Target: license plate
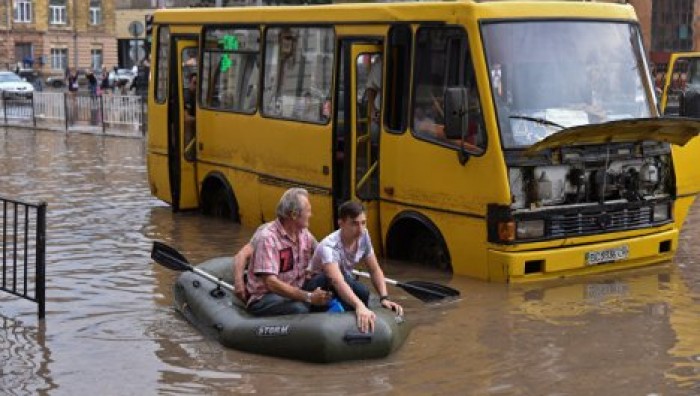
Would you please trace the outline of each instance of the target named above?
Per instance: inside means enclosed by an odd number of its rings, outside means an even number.
[[[595,265],[603,263],[613,262],[623,260],[629,257],[629,248],[627,244],[622,246],[608,249],[594,251],[590,251],[586,253],[586,265]]]

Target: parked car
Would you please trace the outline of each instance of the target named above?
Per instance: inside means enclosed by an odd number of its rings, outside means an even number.
[[[35,91],[43,91],[43,82],[39,72],[33,69],[20,69],[19,73],[17,73],[22,79],[29,83],[33,85]]]
[[[132,82],[135,77],[135,75],[131,69],[125,69],[117,69],[115,74],[114,70],[110,71],[109,75],[109,79],[110,87],[114,88],[118,82],[122,82],[124,85],[125,83],[128,88]]]
[[[7,71],[2,71],[0,74],[0,94],[1,92],[4,98],[6,95],[18,97],[31,97],[34,91],[34,87],[26,81],[13,72]]]
[[[52,75],[47,77],[46,80],[46,84],[54,88],[60,88],[64,87],[66,83],[65,80],[65,76],[61,74],[62,75]]]

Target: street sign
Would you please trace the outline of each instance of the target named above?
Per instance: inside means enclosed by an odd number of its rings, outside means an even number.
[[[143,32],[144,32],[144,28],[143,24],[139,21],[133,21],[128,25],[128,30],[132,37],[136,38],[140,37]]]

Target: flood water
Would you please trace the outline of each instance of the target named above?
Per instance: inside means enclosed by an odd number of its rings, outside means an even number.
[[[249,394],[338,394],[583,395],[700,395],[700,207],[696,204],[683,232],[675,261],[650,268],[588,278],[522,286],[491,284],[458,277],[453,278],[400,262],[383,263],[389,276],[399,279],[421,279],[443,282],[462,291],[461,301],[429,306],[396,289],[390,291],[405,307],[407,320],[416,325],[400,351],[383,360],[317,365],[249,354],[227,349],[200,334],[173,309],[171,288],[177,274],[154,263],[149,257],[152,239],[162,240],[180,250],[192,263],[234,253],[250,236],[254,230],[194,214],[174,214],[163,203],[151,197],[147,187],[143,140],[12,129],[0,130],[0,196],[48,202],[47,261],[47,308],[45,321],[37,321],[35,305],[0,292],[0,395],[49,395]]]

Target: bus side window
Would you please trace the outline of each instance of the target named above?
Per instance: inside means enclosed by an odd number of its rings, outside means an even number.
[[[170,43],[170,36],[169,27],[165,26],[160,26],[158,29],[158,38],[156,60],[156,68],[155,99],[157,103],[165,103],[167,96],[167,87],[169,71],[168,67]]]
[[[467,46],[468,40],[463,29],[455,27],[440,28],[436,27],[424,27],[419,29],[416,35],[416,52],[414,70],[414,95],[412,112],[413,116],[412,131],[415,136],[444,146],[457,148],[464,144],[465,149],[473,153],[481,153],[485,144],[485,134],[478,90],[476,84],[475,74]],[[464,142],[460,139],[448,139],[444,132],[444,95],[447,87],[466,87],[469,101],[468,116],[469,123]]]
[[[331,87],[335,37],[333,29],[328,27],[271,27],[266,30],[265,40],[264,79],[262,113],[269,117],[325,124],[330,118],[330,109]]]
[[[393,132],[402,133],[408,125],[407,117],[408,111],[410,83],[411,47],[412,32],[409,25],[396,25],[389,30],[386,59],[386,83],[385,114],[384,112],[386,130]]]
[[[208,108],[226,110],[242,113],[251,114],[256,111],[258,70],[260,43],[260,31],[256,28],[238,28],[234,26],[219,26],[205,28],[205,41],[201,80],[202,102],[203,106]]]

